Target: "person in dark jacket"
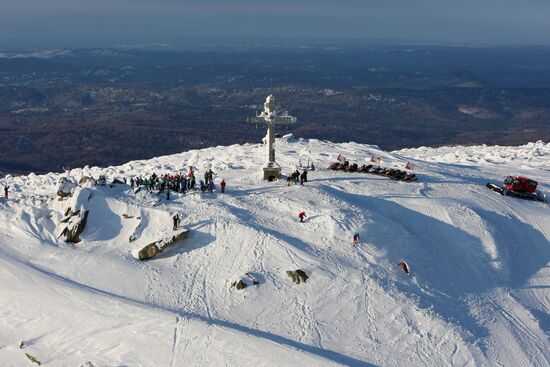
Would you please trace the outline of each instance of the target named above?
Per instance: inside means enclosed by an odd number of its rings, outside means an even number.
[[[4,196],[7,201],[8,199],[8,195],[9,189],[10,187],[6,185],[4,187]]]
[[[353,236],[352,242],[353,246],[357,246],[358,241],[360,238],[358,233],[355,233]]]
[[[173,230],[177,230],[178,226],[179,226],[180,220],[179,214],[177,214],[173,216]]]
[[[299,181],[300,173],[297,169],[293,174],[294,183],[297,184]]]
[[[300,183],[302,186],[304,182],[307,182],[307,174],[305,170],[300,174]]]

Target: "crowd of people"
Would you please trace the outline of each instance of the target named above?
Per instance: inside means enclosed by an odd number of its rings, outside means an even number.
[[[143,187],[150,191],[156,191],[163,192],[166,190],[170,190],[183,193],[195,187],[195,176],[191,171],[189,175],[181,174],[177,174],[173,175],[167,174],[158,175],[154,173],[149,177],[131,177],[129,181],[132,188]]]
[[[130,186],[134,189],[139,187],[143,187],[149,191],[158,191],[159,193],[166,192],[168,199],[170,191],[181,193],[185,193],[197,187],[203,192],[213,192],[216,188],[214,181],[215,174],[210,168],[204,173],[204,180],[199,178],[198,185],[194,169],[190,169],[188,173],[166,174],[157,175],[155,172],[150,176],[141,177],[141,176],[125,178],[124,182],[129,182]],[[287,176],[287,186],[300,183],[302,185],[308,181],[307,170],[301,172],[297,170]],[[226,183],[223,178],[220,182],[221,193],[225,193]]]
[[[196,183],[195,171],[191,168],[188,173],[166,174],[158,175],[155,173],[148,177],[131,177],[129,181],[131,188],[144,187],[149,191],[158,191],[159,193],[166,192],[168,200],[170,191],[181,193],[185,193],[190,190],[195,189]],[[207,191],[212,192],[215,188],[214,179],[215,173],[210,169],[204,173],[204,180],[200,179],[198,185],[202,192]],[[226,184],[224,180],[221,181],[222,192],[225,191]]]

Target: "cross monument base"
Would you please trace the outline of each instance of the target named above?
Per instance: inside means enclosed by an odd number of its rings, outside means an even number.
[[[274,178],[279,179],[281,176],[281,167],[274,166],[272,167],[263,167],[263,179],[266,180],[270,181],[274,179]]]

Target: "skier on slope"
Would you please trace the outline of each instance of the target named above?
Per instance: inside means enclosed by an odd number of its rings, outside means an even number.
[[[358,241],[360,238],[358,233],[355,233],[353,236],[352,242],[353,246],[357,246]]]
[[[410,275],[410,272],[409,267],[407,263],[405,261],[401,260],[399,264],[398,264],[407,275]]]
[[[300,219],[300,222],[304,222],[304,217],[306,217],[306,213],[304,212],[300,212],[298,215]]]
[[[226,183],[223,178],[220,184],[221,188],[221,193],[224,193],[225,191]]]
[[[7,201],[8,199],[8,191],[10,187],[6,185],[4,187],[4,196]]]

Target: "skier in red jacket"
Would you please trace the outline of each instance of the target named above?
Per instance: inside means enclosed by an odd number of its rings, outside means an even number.
[[[410,276],[410,272],[409,267],[407,263],[405,261],[401,260],[399,264],[398,264],[408,276],[409,274]]]
[[[304,212],[300,212],[298,215],[300,219],[300,222],[304,222],[304,217],[306,217],[306,213]]]
[[[226,185],[226,183],[222,178],[221,184],[220,182],[221,189],[221,193],[224,193]]]

